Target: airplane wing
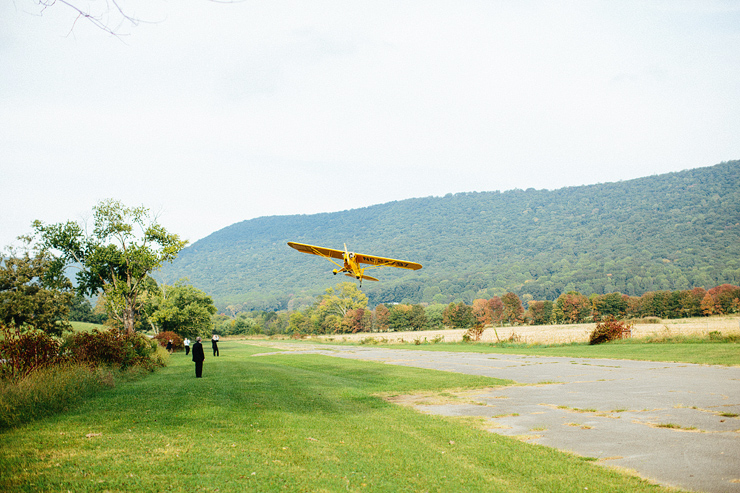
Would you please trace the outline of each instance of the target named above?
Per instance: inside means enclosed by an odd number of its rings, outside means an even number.
[[[421,269],[422,265],[418,263],[362,254],[354,254],[357,262],[372,265],[378,267],[394,267],[415,270]],[[287,242],[289,246],[301,252],[320,256],[331,259],[331,258],[343,260],[345,251],[293,242]]]
[[[418,270],[422,268],[422,265],[418,263],[401,260],[387,258],[361,254],[355,254],[358,263],[370,264],[379,267],[384,267],[384,266],[401,268],[413,270]]]
[[[301,252],[306,253],[312,254],[328,258],[334,258],[342,260],[344,252],[340,250],[333,249],[305,244],[293,242],[288,242],[288,246],[289,246]]]

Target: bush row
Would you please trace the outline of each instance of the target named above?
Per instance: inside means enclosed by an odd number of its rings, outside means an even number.
[[[135,365],[150,371],[165,364],[156,349],[157,344],[139,333],[129,334],[114,329],[72,333],[63,339],[55,338],[44,332],[35,329],[25,330],[14,328],[0,327],[0,378],[5,379],[22,378],[37,370],[65,364],[80,364],[92,367],[99,366],[108,366],[124,369]]]
[[[11,329],[0,326],[0,429],[16,426],[41,417],[65,410],[82,398],[114,385],[116,380],[129,378],[165,365],[168,354],[154,342],[142,335],[122,333],[115,329],[100,331],[74,333],[63,339],[55,338],[42,331]]]

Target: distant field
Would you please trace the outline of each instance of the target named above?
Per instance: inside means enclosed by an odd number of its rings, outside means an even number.
[[[74,331],[79,332],[89,332],[96,328],[99,329],[103,329],[104,327],[103,325],[92,323],[72,321],[70,323]]]
[[[589,334],[593,331],[595,323],[583,324],[530,326],[498,327],[489,327],[484,331],[480,342],[491,343],[513,339],[517,342],[532,344],[564,344],[588,341]],[[667,320],[663,320],[655,324],[639,324],[634,326],[632,332],[633,338],[638,338],[658,335],[662,336],[691,335],[705,336],[714,331],[724,333],[740,333],[740,316],[726,316],[722,317],[709,317]],[[380,333],[343,334],[315,336],[315,338],[323,341],[358,342],[368,338],[373,338],[381,342],[394,343],[440,340],[440,342],[461,342],[465,329],[448,329],[450,330],[396,332]]]

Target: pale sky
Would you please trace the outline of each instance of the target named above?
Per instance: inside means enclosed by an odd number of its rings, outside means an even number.
[[[403,1],[251,1],[216,3],[205,0],[117,0],[127,13],[142,20],[136,27],[123,23],[117,38],[100,30],[59,2],[42,12],[35,0],[4,0],[0,10],[0,250],[30,230],[34,218],[48,223],[89,218],[93,205],[107,197],[151,208],[165,228],[193,242],[238,221],[263,216],[333,212],[415,197],[441,196],[447,193],[535,188],[547,189],[624,180],[740,159],[740,1]],[[80,0],[77,5],[105,5],[104,0]],[[110,25],[116,28],[121,20],[111,14]]]

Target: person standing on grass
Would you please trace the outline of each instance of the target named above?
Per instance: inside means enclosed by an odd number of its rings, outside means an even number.
[[[197,337],[192,349],[192,359],[195,363],[195,368],[196,378],[201,378],[202,376],[203,362],[205,358],[204,355],[204,351],[201,342],[201,337]]]
[[[190,349],[190,340],[187,338],[185,338],[184,343],[183,341],[186,356],[189,355]]]
[[[213,334],[212,339],[212,343],[213,355],[216,356],[220,356],[219,351],[218,344],[219,338],[218,334]]]
[[[166,349],[171,355],[173,351],[172,349],[173,347],[173,343],[172,339],[169,339],[167,344]]]

